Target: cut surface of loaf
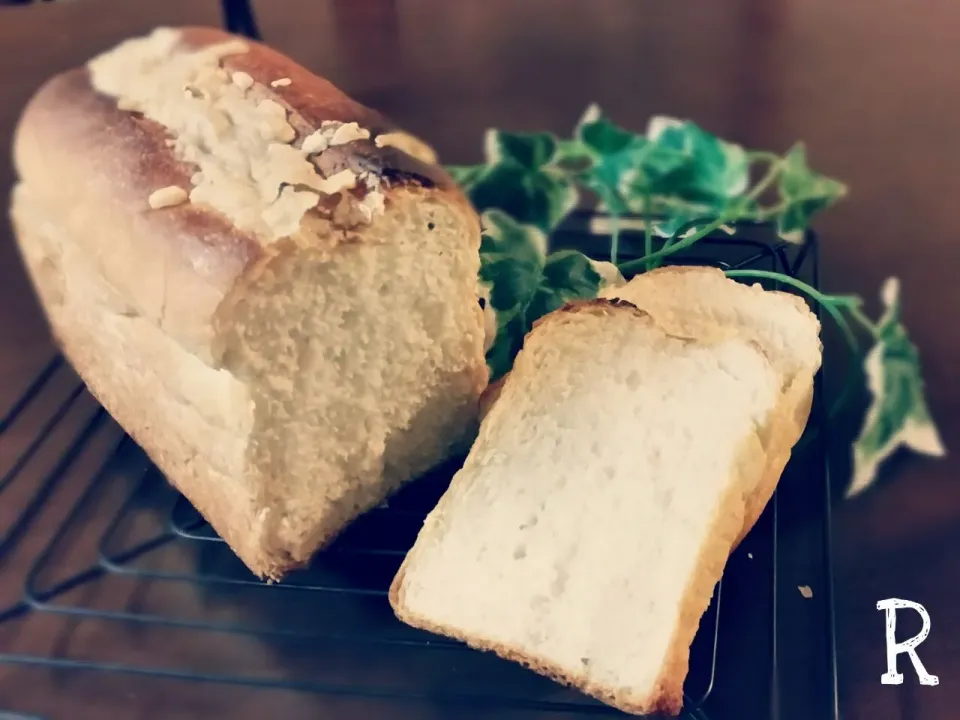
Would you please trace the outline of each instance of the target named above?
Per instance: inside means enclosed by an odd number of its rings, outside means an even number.
[[[480,434],[463,467],[423,527],[391,587],[390,600],[398,617],[407,623],[453,637],[521,663],[630,713],[679,713],[692,640],[731,550],[752,521],[753,505],[772,469],[771,455],[793,446],[804,425],[792,404],[790,364],[756,333],[727,320],[748,310],[725,307],[740,302],[739,288],[714,293],[712,270],[701,269],[699,290],[680,302],[689,309],[701,300],[702,321],[641,309],[624,300],[602,299],[566,308],[543,318],[530,334],[482,424]],[[789,325],[806,312],[814,323],[797,322],[805,352],[819,352],[818,326],[809,309],[765,292],[752,301],[770,304],[774,326]],[[676,278],[666,271],[649,276],[667,292]]]
[[[20,252],[63,352],[102,403],[249,566],[259,576],[277,578],[309,557],[356,516],[473,439],[478,396],[486,382],[482,317],[476,295],[480,230],[477,216],[443,171],[397,148],[400,131],[326,82],[263,46],[209,28],[165,29],[131,41],[47,83],[28,104],[17,130],[14,160],[19,177],[11,210]]]

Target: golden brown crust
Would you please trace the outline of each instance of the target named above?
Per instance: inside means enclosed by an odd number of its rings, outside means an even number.
[[[54,182],[52,178],[34,178],[36,153],[52,152],[64,157],[58,169],[61,174],[53,189],[62,191],[61,181],[91,182],[101,175],[109,181],[113,198],[136,212],[148,213],[147,197],[156,189],[174,185],[189,188],[193,167],[177,160],[167,144],[168,135],[163,127],[139,114],[118,109],[116,101],[93,91],[87,68],[81,67],[61,73],[44,84],[27,105],[18,125],[15,159],[21,179],[39,186]],[[158,224],[158,234],[173,240],[195,238],[203,241],[207,249],[215,247],[236,271],[261,254],[259,243],[219,214],[187,203],[151,214],[151,222]]]
[[[513,648],[464,633],[455,628],[407,612],[404,607],[403,598],[403,583],[406,564],[405,560],[389,588],[388,599],[398,619],[411,626],[458,640],[477,650],[492,652],[498,656],[526,667],[562,685],[574,688],[611,706],[632,714],[645,714],[651,711],[648,707],[621,695],[601,685],[589,682],[588,678],[571,676],[558,666],[538,658],[531,657]]]
[[[177,159],[164,127],[136,113],[118,109],[117,100],[94,91],[86,66],[53,77],[31,99],[20,118],[14,143],[15,163],[19,177],[17,241],[22,254],[33,256],[31,274],[65,355],[118,421],[258,575],[277,578],[296,564],[289,553],[273,552],[263,541],[261,509],[246,482],[241,461],[221,471],[224,446],[245,433],[208,440],[205,434],[222,431],[207,421],[220,410],[220,394],[210,408],[192,405],[177,394],[176,378],[190,374],[180,364],[197,363],[191,369],[216,380],[232,374],[223,370],[222,331],[235,302],[278,254],[297,251],[290,237],[265,245],[263,239],[241,230],[218,211],[188,202],[156,210],[147,201],[153,192],[173,185],[189,190],[196,168]],[[305,221],[296,241],[325,248],[379,240],[384,235],[377,222],[391,223],[391,204],[400,209],[421,202],[460,206],[464,221],[476,223],[476,234],[464,233],[464,247],[479,243],[479,219],[447,174],[398,150],[361,140],[320,153],[321,172],[346,166],[380,175],[387,212],[374,216],[372,226]],[[354,102],[332,85],[267,47],[248,42],[249,51],[224,59],[226,69],[247,72],[255,79],[254,91],[286,106],[300,138],[328,120],[355,122],[374,133],[395,129],[378,115]],[[182,31],[182,42],[195,48],[232,39],[220,30],[192,28]],[[71,307],[62,306],[64,278],[78,287]],[[108,341],[99,329],[97,319],[119,328]],[[271,80],[290,78],[289,86],[271,88]],[[201,417],[183,418],[182,412],[196,410]]]
[[[767,463],[761,479],[752,493],[748,495],[743,527],[731,550],[736,549],[757,522],[773,496],[792,453],[793,448],[799,440],[807,423],[812,405],[814,390],[813,378],[798,377],[784,392],[775,409],[770,424],[770,436],[767,440],[766,453]]]
[[[180,401],[169,392],[159,375],[159,368],[168,361],[171,347],[160,330],[142,318],[117,316],[107,307],[94,302],[77,302],[77,298],[61,292],[59,285],[65,274],[88,287],[99,285],[100,279],[90,275],[86,267],[76,264],[68,268],[63,266],[61,257],[49,257],[23,251],[23,258],[36,291],[41,301],[55,339],[92,394],[204,517],[217,519],[217,531],[252,570],[261,575],[273,575],[276,570],[260,550],[255,515],[249,494],[236,477],[222,477],[222,471],[215,468],[190,443],[197,438],[185,436],[183,427],[169,420],[176,415]],[[12,219],[21,251],[44,244],[31,215],[14,212]],[[117,333],[122,324],[130,342],[124,360],[126,370],[118,373],[114,365],[120,344]],[[215,433],[216,429],[202,424],[191,428],[194,434]]]
[[[37,150],[44,147],[59,150],[69,147],[58,170],[64,182],[85,183],[98,169],[109,179],[118,201],[146,211],[146,200],[154,190],[172,185],[189,188],[194,166],[178,161],[166,143],[166,129],[136,113],[118,109],[116,101],[94,91],[86,67],[63,72],[44,84],[27,105],[20,120],[14,145],[15,161],[20,178],[34,183]],[[440,166],[427,164],[393,147],[376,147],[374,136],[398,129],[375,111],[355,102],[330,83],[265,45],[246,40],[248,52],[228,56],[221,61],[226,70],[248,72],[262,92],[296,113],[301,137],[319,128],[324,121],[355,122],[371,132],[371,138],[331,148],[315,158],[322,173],[328,176],[344,169],[375,173],[383,179],[385,192],[407,186],[437,189],[469,205],[451,178]],[[163,236],[171,238],[198,238],[206,241],[198,251],[208,255],[211,248],[218,250],[225,273],[232,276],[261,254],[259,242],[214,211],[186,203],[151,216]],[[186,28],[181,31],[184,45],[195,49],[235,39],[232,35],[213,28]],[[270,83],[279,78],[291,79],[289,86],[272,88]]]
[[[670,649],[657,683],[650,712],[662,712],[674,715],[680,714],[683,700],[683,685],[688,671],[690,647],[699,628],[699,624],[711,601],[716,585],[722,577],[729,556],[742,534],[747,522],[751,493],[755,492],[757,476],[769,468],[769,458],[760,437],[751,434],[741,445],[734,467],[734,480],[718,505],[708,533],[708,544],[701,548],[695,575],[689,580],[680,608],[679,621],[670,644]],[[766,425],[772,428],[780,414],[776,408],[768,416]]]
[[[224,295],[246,268],[262,256],[259,242],[216,212],[187,203],[153,212],[147,201],[153,190],[175,184],[188,187],[192,168],[178,161],[165,143],[166,135],[160,126],[135,114],[119,110],[114,101],[93,92],[86,68],[78,68],[53,77],[36,93],[23,112],[14,141],[14,162],[21,181],[30,188],[31,194],[47,206],[60,208],[71,224],[90,229],[81,240],[108,282],[128,298],[137,312],[167,330],[191,351],[201,353],[209,338],[208,320]]]
[[[394,185],[416,185],[455,192],[457,187],[452,179],[440,166],[427,164],[393,147],[377,147],[373,139],[376,135],[397,131],[397,127],[377,112],[353,100],[327,80],[316,75],[275,50],[263,44],[244,39],[250,48],[248,52],[231,55],[223,59],[223,67],[232,72],[240,71],[248,73],[270,97],[297,113],[312,131],[318,129],[324,121],[355,122],[371,132],[371,138],[332,148],[323,153],[319,160],[320,168],[326,176],[347,168],[357,171],[372,171]],[[188,47],[199,48],[236,39],[231,35],[215,28],[189,27],[181,30],[184,42]],[[272,87],[271,82],[282,78],[290,79],[290,83],[281,87]]]
[[[31,98],[17,126],[13,155],[19,177],[44,203],[85,215],[79,222],[86,226],[102,223],[116,227],[122,243],[100,241],[93,232],[81,241],[85,250],[99,259],[103,277],[129,299],[138,312],[160,325],[191,351],[207,358],[212,333],[211,322],[221,304],[242,292],[251,274],[284,248],[279,243],[265,251],[261,239],[237,228],[230,220],[211,208],[185,203],[159,211],[150,209],[148,199],[154,191],[173,185],[189,189],[196,167],[178,160],[167,143],[167,129],[139,114],[118,109],[116,100],[94,91],[86,66],[67,71],[51,79]],[[374,133],[396,129],[378,114],[351,100],[333,85],[264,45],[246,41],[249,51],[223,58],[226,69],[248,72],[255,80],[258,92],[274,98],[294,113],[290,119],[302,137],[328,120],[355,122]],[[462,193],[440,167],[428,165],[393,147],[378,148],[372,139],[330,148],[314,158],[323,173],[348,167],[382,176],[382,188],[388,204],[395,193],[424,192],[460,204],[468,217],[476,217]],[[337,198],[333,196],[309,214],[325,216],[332,224],[328,232],[311,233],[315,242],[334,245],[359,241],[362,227],[340,228],[332,215]],[[232,35],[213,28],[188,28],[181,31],[182,42],[193,49],[234,39]],[[292,80],[288,86],[272,88],[269,84],[280,77]]]

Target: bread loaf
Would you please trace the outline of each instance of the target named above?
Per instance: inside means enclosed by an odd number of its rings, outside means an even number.
[[[630,713],[680,712],[691,643],[732,549],[761,513],[806,422],[821,351],[818,320],[798,297],[740,285],[708,267],[654,271],[610,292],[613,297],[567,306],[536,323],[482,422],[479,436],[462,468],[426,522],[390,588],[390,601],[399,618],[410,624],[459,639],[525,665]]]
[[[354,518],[473,438],[479,394],[487,382],[482,317],[476,293],[480,221],[449,177],[433,163],[431,150],[276,51],[213,29],[164,29],[133,39],[48,82],[29,103],[16,130],[12,216],[19,248],[57,341],[93,393],[258,576],[273,578],[302,563]]]

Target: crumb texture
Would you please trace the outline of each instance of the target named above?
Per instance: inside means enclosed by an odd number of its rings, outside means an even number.
[[[471,291],[470,275],[477,271],[477,258],[462,246],[460,216],[439,204],[408,202],[373,227],[385,241],[345,245],[332,256],[322,250],[307,250],[270,262],[236,303],[224,333],[226,366],[252,389],[257,412],[250,463],[262,477],[262,501],[274,519],[270,526],[281,546],[294,549],[295,560],[302,562],[318,543],[330,538],[349,520],[374,505],[407,480],[443,459],[474,431],[478,389],[485,380],[479,310]]]

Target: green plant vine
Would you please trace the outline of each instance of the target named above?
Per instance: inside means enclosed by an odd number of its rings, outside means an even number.
[[[484,228],[480,278],[496,320],[496,335],[487,354],[493,380],[507,374],[529,328],[539,318],[572,300],[596,297],[606,285],[655,268],[709,236],[751,223],[771,224],[786,242],[802,243],[811,218],[847,195],[846,186],[809,168],[804,144],[797,143],[782,156],[765,150],[749,150],[711,134],[690,121],[654,116],[643,134],[613,124],[596,105],[589,106],[568,139],[548,133],[511,133],[492,129],[486,134],[484,164],[448,168],[482,216]],[[854,475],[848,494],[857,494],[872,483],[882,462],[901,446],[932,456],[945,452],[927,406],[918,353],[902,323],[898,281],[891,277],[882,290],[884,313],[875,323],[864,313],[862,298],[850,295],[829,295],[791,276],[763,270],[731,270],[728,277],[784,284],[820,305],[840,330],[855,363],[862,363],[872,399],[853,449]],[[573,250],[550,251],[549,237],[586,196],[610,217],[609,262],[599,262]],[[622,218],[639,215],[643,224],[643,257],[621,261]],[[832,405],[834,413],[844,406],[855,387],[849,381],[860,373],[848,373],[848,380]],[[857,333],[868,337],[871,344],[866,350]]]

